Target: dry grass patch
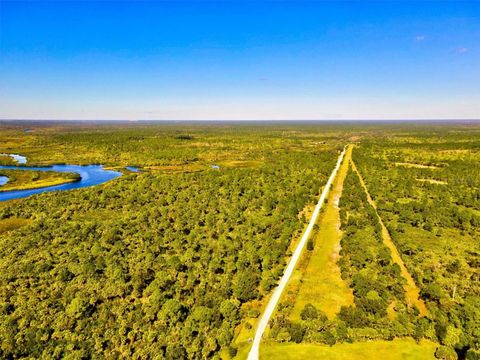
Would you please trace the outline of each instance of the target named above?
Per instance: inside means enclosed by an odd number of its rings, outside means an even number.
[[[339,360],[369,360],[373,359],[392,360],[422,360],[435,359],[434,353],[438,345],[430,341],[423,340],[417,343],[412,339],[396,339],[391,341],[379,340],[375,341],[337,344],[333,346],[315,344],[273,343],[265,343],[260,349],[260,359],[291,360],[307,359],[312,360],[318,359]]]
[[[395,165],[396,166],[401,166],[411,168],[432,169],[438,169],[438,166],[428,165],[413,163],[400,162],[396,162]]]
[[[440,180],[432,179],[416,179],[416,181],[422,182],[426,182],[431,184],[446,185],[448,184],[448,182]]]
[[[31,220],[27,219],[19,218],[6,218],[8,219],[4,219],[0,220],[0,234],[17,229],[30,223],[31,223]]]
[[[217,164],[220,166],[220,170],[222,167],[229,168],[254,168],[259,167],[263,164],[262,163],[261,161],[247,160],[232,160],[228,161],[221,161]]]

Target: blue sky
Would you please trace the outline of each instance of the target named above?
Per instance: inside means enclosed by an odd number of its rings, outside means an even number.
[[[0,118],[54,119],[407,119],[480,118],[480,1],[397,1],[263,2],[228,1],[218,2],[196,1],[159,2],[67,1],[46,2],[36,1],[25,2],[0,0]]]

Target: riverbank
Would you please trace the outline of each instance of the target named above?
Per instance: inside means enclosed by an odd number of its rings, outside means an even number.
[[[12,171],[11,176],[22,176],[22,172],[36,172],[38,176],[46,176],[40,174],[55,174],[64,176],[61,182],[58,185],[52,184],[52,178],[47,182],[39,183],[37,188],[32,188],[31,182],[22,189],[15,190],[10,188],[8,191],[0,191],[0,201],[4,201],[18,199],[45,192],[79,189],[80,188],[98,185],[118,177],[122,175],[122,172],[110,170],[105,170],[102,165],[88,165],[84,166],[74,165],[54,165],[48,167],[0,166],[0,172]]]
[[[79,174],[66,172],[63,173],[51,171],[17,170],[0,170],[0,176],[4,176],[8,178],[8,182],[0,187],[0,192],[22,190],[29,190],[70,183],[80,181],[81,177]]]

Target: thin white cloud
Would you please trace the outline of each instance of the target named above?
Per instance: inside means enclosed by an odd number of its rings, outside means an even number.
[[[461,47],[457,48],[457,53],[458,53],[462,54],[468,52],[468,48],[464,47]]]
[[[425,36],[423,35],[418,35],[416,36],[415,37],[415,41],[420,42],[425,40]]]

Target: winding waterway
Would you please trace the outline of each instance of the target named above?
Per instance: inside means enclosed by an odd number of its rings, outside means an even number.
[[[0,169],[24,171],[25,170],[44,171],[67,172],[79,174],[81,178],[79,181],[57,185],[40,188],[25,190],[16,190],[0,192],[0,202],[9,200],[22,198],[41,193],[46,192],[77,189],[92,186],[98,185],[123,175],[121,172],[110,170],[105,170],[102,165],[88,165],[84,166],[74,165],[54,165],[52,166],[38,167],[16,166],[0,166]],[[8,181],[8,177],[5,181]]]

